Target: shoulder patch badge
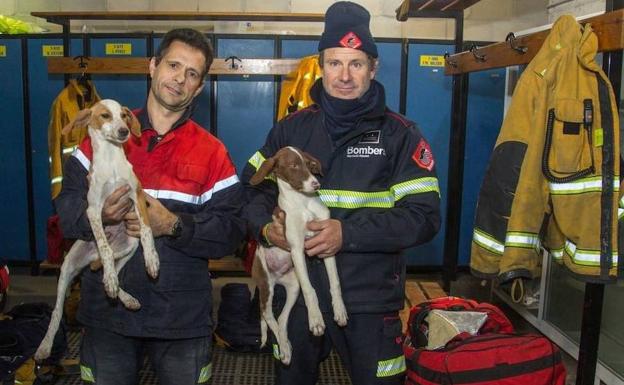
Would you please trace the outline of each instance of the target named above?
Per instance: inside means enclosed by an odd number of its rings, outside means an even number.
[[[433,169],[435,162],[434,158],[429,145],[422,137],[416,148],[412,156],[412,158],[418,166],[429,171]]]

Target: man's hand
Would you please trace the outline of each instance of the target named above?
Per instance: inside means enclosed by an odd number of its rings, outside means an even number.
[[[144,195],[147,203],[147,213],[151,229],[154,237],[157,237],[165,235],[171,235],[174,223],[176,222],[178,217],[161,204],[157,199],[153,198],[147,194]],[[135,211],[127,213],[124,218],[126,227],[126,233],[130,236],[140,238],[140,226],[139,219]]]
[[[307,228],[308,230],[317,232],[317,234],[305,241],[304,247],[305,245],[306,254],[310,256],[315,256],[322,258],[333,256],[342,248],[342,227],[341,222],[335,219],[326,219],[328,220],[316,221],[311,221],[307,223]]]
[[[140,238],[140,223],[137,215],[135,211],[129,211],[124,217],[125,226],[126,230],[125,231],[127,235],[133,237]]]
[[[285,250],[290,250],[290,246],[286,238],[285,233],[285,221],[286,213],[278,208],[275,209],[273,216],[273,221],[268,224],[266,232],[266,238],[268,238],[269,243]]]
[[[104,226],[119,224],[124,218],[125,215],[130,211],[133,206],[133,202],[129,197],[130,185],[126,185],[120,187],[113,191],[113,193],[106,198],[103,205],[101,214],[102,218],[102,222]]]

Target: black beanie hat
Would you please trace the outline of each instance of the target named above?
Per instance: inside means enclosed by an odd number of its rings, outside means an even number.
[[[370,13],[363,7],[350,1],[341,1],[335,3],[328,8],[325,15],[325,28],[320,40],[318,48],[319,52],[327,48],[340,47],[352,48],[361,50],[376,58],[378,57],[377,48],[369,29]]]

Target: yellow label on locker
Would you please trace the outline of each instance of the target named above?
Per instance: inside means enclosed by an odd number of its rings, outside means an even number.
[[[444,67],[445,62],[444,61],[444,56],[438,55],[420,55],[420,66],[433,67]]]
[[[105,47],[105,51],[106,55],[131,55],[132,53],[132,44],[128,43],[106,43]]]
[[[62,45],[43,45],[42,48],[42,54],[44,57],[55,56],[63,56],[64,51]]]
[[[6,46],[4,45],[0,45],[0,57],[6,57]]]

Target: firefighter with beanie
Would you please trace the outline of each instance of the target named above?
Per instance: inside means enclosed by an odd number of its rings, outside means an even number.
[[[330,6],[325,15],[325,28],[319,43],[319,60],[323,75],[311,88],[310,95],[315,104],[287,116],[276,124],[270,132],[263,147],[250,158],[242,177],[248,201],[244,211],[251,235],[263,244],[289,248],[284,233],[283,215],[272,221],[272,214],[277,204],[277,188],[274,178],[268,178],[256,186],[251,186],[249,180],[263,162],[284,146],[295,145],[320,160],[323,166],[322,175],[317,175],[321,184],[318,194],[331,211],[331,219],[308,222],[307,228],[317,234],[305,241],[308,272],[317,294],[325,326],[324,335],[316,337],[310,332],[307,311],[301,294],[291,313],[288,324],[288,334],[292,348],[291,364],[284,365],[276,359],[276,384],[317,384],[320,364],[334,348],[350,373],[352,384],[404,384],[405,362],[401,346],[401,323],[397,312],[404,306],[405,258],[403,250],[429,241],[438,231],[440,224],[438,180],[435,171],[435,159],[427,142],[413,122],[389,109],[385,103],[384,87],[374,79],[378,65],[378,50],[369,29],[370,15],[366,9],[354,3],[341,1]],[[343,297],[348,313],[348,324],[341,328],[334,322],[328,281],[322,257],[336,256]],[[279,358],[278,346],[273,345],[274,353]]]

